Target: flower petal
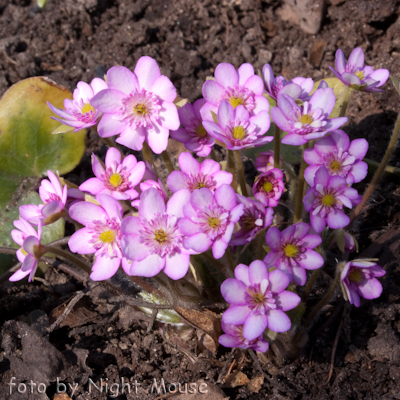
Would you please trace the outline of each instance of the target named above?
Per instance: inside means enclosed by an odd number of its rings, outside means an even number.
[[[142,56],[138,61],[134,70],[134,74],[137,76],[140,88],[149,91],[154,83],[161,75],[159,67],[155,59],[147,56]]]
[[[282,310],[276,309],[274,310],[270,310],[267,312],[268,322],[268,328],[273,331],[276,332],[285,332],[289,330],[291,326],[291,322],[289,318]]]
[[[204,97],[206,101],[214,105],[218,105],[221,99],[225,92],[225,91],[224,87],[220,84],[212,80],[208,80],[203,84],[202,91],[203,97]],[[201,114],[204,119],[203,113],[201,110]]]
[[[114,66],[109,69],[107,73],[107,84],[110,89],[115,89],[127,95],[128,95],[138,89],[139,86],[137,78],[129,69],[123,66]]]
[[[226,184],[222,184],[215,192],[215,198],[217,203],[226,210],[232,210],[237,204],[236,199],[235,192],[231,186]]]
[[[165,257],[163,258],[156,254],[153,254],[148,256],[142,260],[138,261],[132,261],[130,272],[131,275],[133,276],[152,277],[156,275],[164,268],[165,264]]]
[[[175,99],[177,95],[177,91],[176,89],[168,77],[162,75],[155,80],[152,85],[150,91],[151,92],[157,95],[161,100],[172,103]]]
[[[283,311],[287,311],[295,308],[300,303],[301,299],[298,295],[292,292],[288,291],[285,290],[274,297],[277,308]]]
[[[222,295],[226,302],[230,304],[239,305],[246,305],[245,295],[247,292],[247,288],[245,284],[239,280],[231,278],[227,278],[221,285],[220,289]]]
[[[121,263],[121,258],[115,257],[108,257],[96,256],[95,262],[92,267],[92,272],[89,277],[94,281],[99,281],[106,280],[112,277],[117,271]]]
[[[190,256],[189,254],[184,254],[175,252],[166,256],[166,261],[164,269],[164,273],[171,279],[176,280],[183,278],[186,274],[188,270],[189,266]]]
[[[275,269],[269,273],[269,288],[273,294],[278,294],[285,290],[288,286],[290,282],[290,279],[288,275],[280,270]]]
[[[249,315],[244,324],[243,331],[243,336],[248,340],[253,340],[261,336],[269,324],[269,318],[265,315]]]
[[[76,221],[85,226],[91,225],[94,220],[98,220],[105,221],[107,215],[105,211],[99,206],[95,204],[87,202],[81,202],[74,204],[70,207],[69,212],[71,218]]]
[[[216,82],[217,82],[225,88],[230,86],[231,87],[239,83],[239,76],[234,66],[228,63],[220,63],[216,68],[214,74]]]
[[[139,217],[149,220],[153,219],[154,215],[158,213],[165,213],[165,205],[164,200],[158,190],[154,188],[150,188],[142,193],[140,200],[139,211]]]
[[[234,325],[240,325],[244,323],[246,319],[249,315],[251,311],[251,309],[247,306],[231,306],[223,313],[222,320],[224,323]]]
[[[269,276],[267,267],[263,261],[259,260],[254,260],[249,266],[249,279],[252,285],[259,284],[264,280],[268,280]]]
[[[237,265],[234,271],[235,276],[237,280],[242,281],[246,286],[250,286],[251,284],[249,278],[249,267],[243,264],[238,264],[240,265]]]
[[[173,195],[170,199],[167,204],[167,209],[166,207],[167,214],[172,215],[178,218],[182,218],[183,216],[183,206],[189,202],[191,197],[191,192],[187,189],[181,189]]]

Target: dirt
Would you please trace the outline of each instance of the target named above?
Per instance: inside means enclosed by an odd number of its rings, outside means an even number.
[[[73,399],[154,399],[158,395],[149,393],[153,380],[180,383],[207,384],[208,394],[184,395],[179,398],[230,399],[400,399],[400,210],[398,178],[386,177],[353,228],[353,232],[359,240],[361,256],[378,258],[387,275],[381,279],[384,290],[380,299],[362,302],[360,309],[347,306],[339,294],[323,311],[321,317],[311,329],[306,347],[295,361],[262,363],[265,377],[250,356],[239,351],[235,352],[236,362],[225,383],[221,382],[228,372],[224,367],[231,354],[229,349],[218,348],[215,354],[202,346],[195,331],[181,332],[179,337],[158,323],[147,333],[150,318],[121,302],[113,302],[112,295],[102,286],[92,287],[79,302],[60,328],[48,334],[46,329],[76,292],[86,290],[83,284],[59,268],[49,269],[42,280],[29,285],[5,283],[0,286],[0,320],[3,325],[0,361],[1,399],[69,399],[65,395],[57,394],[57,381],[76,386]],[[171,78],[181,96],[193,101],[201,96],[202,84],[219,62],[229,62],[237,66],[248,61],[258,70],[268,61],[276,73],[290,79],[296,76],[311,76],[315,81],[332,75],[327,66],[334,65],[335,50],[340,47],[347,56],[354,47],[361,46],[366,53],[366,62],[376,68],[388,68],[393,76],[400,77],[400,35],[399,0],[328,0],[320,33],[312,35],[281,19],[281,2],[273,0],[174,1],[162,0],[49,0],[42,11],[30,0],[0,0],[0,93],[4,93],[13,83],[30,76],[45,75],[72,90],[79,80],[89,81],[96,76],[102,77],[113,64],[133,68],[137,59],[143,55],[154,57],[161,67],[162,73]],[[348,111],[349,121],[345,129],[352,138],[366,137],[371,145],[366,157],[379,161],[383,154],[399,109],[399,98],[389,82],[383,94],[354,93]],[[92,131],[88,137],[86,154],[81,163],[69,176],[71,180],[81,181],[91,175],[89,153],[94,151],[104,158],[105,148]],[[15,385],[13,395],[8,384],[13,376],[17,384],[31,380],[46,385],[46,393],[19,394]],[[332,271],[329,265],[310,297],[310,305],[316,303],[331,279]],[[112,383],[121,383],[122,378],[131,384],[131,394],[110,392]],[[328,383],[333,348],[338,329],[339,333],[332,374]],[[400,152],[397,148],[390,164],[400,168]],[[335,252],[327,255],[334,264]],[[133,383],[139,383],[136,395]],[[363,191],[365,183],[356,187]]]

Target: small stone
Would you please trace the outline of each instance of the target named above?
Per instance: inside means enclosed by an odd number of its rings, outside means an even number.
[[[260,375],[250,380],[247,384],[247,386],[252,392],[257,393],[259,392],[264,382],[264,376],[262,375]]]
[[[263,65],[271,62],[273,56],[271,52],[269,50],[261,49],[258,52],[258,62]]]
[[[322,40],[315,40],[310,50],[310,61],[314,66],[319,67],[321,64],[324,54],[325,50],[327,46],[327,42],[325,40],[321,39]]]

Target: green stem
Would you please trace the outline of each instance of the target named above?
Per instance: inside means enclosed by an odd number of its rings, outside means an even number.
[[[302,299],[300,300],[304,303],[306,302],[309,295],[310,294],[315,282],[319,275],[321,270],[321,268],[314,270],[311,275],[309,280],[308,280],[307,284],[304,289],[302,295]]]
[[[346,90],[343,95],[343,99],[339,114],[339,117],[344,117],[346,113],[347,108],[350,98],[353,89],[348,86],[347,86]]]
[[[162,153],[162,157],[165,164],[169,172],[170,173],[174,171],[175,170],[173,164],[167,151],[163,151]]]
[[[227,150],[228,156],[228,163],[227,170],[233,175],[233,179],[231,185],[235,191],[236,191],[238,184],[237,179],[235,166],[234,157],[233,151],[229,150]]]
[[[336,275],[334,281],[333,281],[331,286],[326,294],[313,310],[307,319],[304,325],[304,328],[307,329],[309,328],[325,304],[327,304],[329,300],[333,297],[336,292],[338,286],[340,282],[340,273],[336,273]]]
[[[91,267],[85,262],[71,253],[67,251],[61,249],[57,247],[49,246],[43,246],[43,254],[48,253],[52,253],[57,255],[71,262],[79,267],[89,274],[91,273]]]
[[[114,142],[110,137],[105,137],[107,138],[102,138],[104,142],[105,142],[107,146],[111,148],[112,147],[119,149],[118,148],[117,146]]]
[[[302,162],[300,170],[298,183],[297,188],[296,200],[295,207],[294,220],[293,222],[295,223],[301,219],[303,204],[303,193],[305,180],[304,177],[304,172],[307,166],[307,164],[304,159],[304,152],[308,147],[308,143],[307,143],[303,145],[303,155]]]
[[[381,163],[365,158],[362,160],[368,164],[368,169],[374,172],[379,168],[380,164]],[[384,170],[385,173],[392,174],[396,176],[400,176],[400,168],[395,167],[387,165]]]
[[[361,212],[363,208],[367,202],[369,198],[375,189],[391,157],[396,145],[400,130],[400,114],[399,114],[389,143],[383,158],[379,166],[372,179],[370,184],[364,194],[361,202],[354,210],[350,217],[350,224],[352,224],[357,217]]]
[[[274,133],[274,168],[279,168],[280,162],[280,147],[281,139],[280,128],[276,125],[275,124]]]
[[[248,197],[248,195],[247,191],[243,164],[239,150],[234,150],[233,152],[236,170],[238,175],[242,193],[243,196]]]

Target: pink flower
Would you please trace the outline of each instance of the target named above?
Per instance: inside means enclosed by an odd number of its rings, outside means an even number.
[[[221,293],[223,297],[231,306],[223,313],[222,320],[225,324],[236,325],[243,325],[243,337],[248,340],[252,341],[261,336],[266,328],[276,332],[285,332],[289,330],[291,326],[291,321],[284,311],[290,310],[296,307],[300,302],[300,297],[295,293],[285,290],[290,282],[288,275],[278,270],[274,270],[269,272],[266,264],[260,260],[256,260],[251,263],[249,267],[243,264],[239,264],[234,271],[236,279],[230,278],[224,281],[221,286]]]
[[[184,246],[197,252],[202,253],[206,251],[212,246],[213,255],[215,259],[221,258],[224,254],[231,239],[235,224],[243,214],[244,204],[237,204],[235,193],[231,186],[223,184],[213,193],[209,188],[202,188],[193,192],[188,203],[184,205],[183,210],[184,216],[179,223],[179,227],[182,233],[187,236],[184,240]]]
[[[107,83],[103,80],[99,78],[94,78],[89,86],[86,82],[78,82],[77,87],[74,91],[73,96],[73,100],[67,99],[64,100],[64,104],[65,110],[59,109],[53,106],[51,103],[47,102],[48,107],[59,117],[51,117],[52,119],[57,120],[63,124],[74,127],[75,128],[74,132],[96,125],[102,114],[99,110],[95,108],[91,102],[94,95],[107,88]]]
[[[97,281],[109,279],[116,273],[121,263],[124,270],[128,275],[130,266],[128,260],[123,257],[120,244],[121,238],[121,224],[123,213],[120,203],[112,197],[104,193],[96,195],[96,199],[100,204],[100,206],[90,202],[79,202],[71,206],[69,212],[72,219],[85,226],[85,227],[75,232],[69,240],[68,244],[71,251],[80,254],[95,254],[95,261],[92,267],[91,279]]]
[[[67,202],[68,190],[66,185],[62,188],[59,180],[52,171],[48,170],[47,173],[50,180],[43,179],[39,188],[39,195],[44,204],[38,205],[26,205],[20,206],[19,211],[22,218],[34,225],[39,225],[37,224],[46,225],[52,223],[58,220],[62,215]]]
[[[364,66],[364,53],[361,47],[356,47],[351,53],[347,63],[343,52],[340,48],[336,52],[336,57],[335,62],[336,70],[331,67],[329,67],[334,74],[346,85],[354,89],[375,92],[383,92],[378,87],[382,86],[387,80],[389,77],[389,71],[386,69],[379,69],[375,71],[371,66]]]
[[[269,344],[261,335],[253,340],[247,340],[243,335],[243,325],[238,325],[238,326],[227,324],[223,320],[221,323],[222,330],[226,333],[221,335],[218,340],[221,345],[228,348],[235,348],[250,349],[264,353],[269,349]]]
[[[343,205],[351,209],[354,204],[358,204],[361,200],[356,190],[347,186],[346,180],[339,176],[330,176],[325,166],[321,166],[316,172],[314,182],[315,186],[308,189],[307,193],[303,200],[306,211],[310,212],[310,218],[313,229],[318,233],[322,232],[326,225],[333,229],[339,229],[348,225],[351,219],[342,211]]]
[[[226,63],[220,63],[215,70],[215,80],[207,80],[203,85],[202,91],[206,104],[201,108],[200,112],[203,120],[213,121],[211,111],[217,114],[219,106],[223,100],[228,101],[234,109],[241,104],[248,112],[252,116],[256,115],[261,111],[269,111],[269,105],[268,100],[263,95],[264,86],[261,78],[254,74],[254,68],[249,64],[242,64],[237,72],[233,65]]]
[[[202,119],[199,111],[206,101],[204,99],[200,99],[194,102],[193,106],[189,103],[187,103],[178,110],[180,120],[183,127],[171,132],[171,137],[185,144],[186,149],[196,152],[196,155],[200,157],[206,157],[209,155],[214,144],[214,138],[207,133],[202,124]]]
[[[314,148],[306,149],[304,155],[304,159],[309,165],[305,171],[304,176],[310,186],[314,186],[314,180],[315,174],[321,165],[325,166],[331,176],[337,175],[343,177],[349,185],[362,181],[366,176],[368,172],[368,165],[362,160],[366,155],[368,148],[368,143],[366,139],[356,139],[350,142],[348,135],[341,130],[333,131],[330,135],[320,139],[315,142]]]
[[[138,193],[134,188],[142,180],[145,170],[145,165],[143,161],[137,162],[135,155],[128,155],[121,161],[121,153],[115,148],[110,148],[107,152],[105,160],[106,170],[94,154],[92,154],[92,169],[96,177],[89,179],[80,185],[79,189],[94,195],[101,193],[107,194],[118,200],[131,200],[137,197]]]
[[[179,164],[181,171],[175,171],[171,172],[167,179],[167,183],[171,191],[174,193],[184,188],[188,189],[192,192],[197,189],[204,188],[204,187],[209,189],[213,192],[223,184],[231,184],[233,177],[231,173],[225,171],[221,171],[221,167],[219,163],[210,159],[204,160],[201,164],[189,153],[186,152],[179,155]]]
[[[301,145],[306,143],[310,140],[322,137],[328,133],[337,129],[347,121],[347,117],[332,118],[328,119],[335,105],[336,98],[331,87],[324,89],[318,89],[311,97],[309,101],[304,101],[303,105],[299,106],[291,97],[285,94],[279,94],[277,102],[278,106],[271,109],[271,117],[278,127],[282,130],[289,133],[282,140],[282,144],[297,145]]]
[[[229,245],[232,246],[243,245],[249,242],[251,242],[260,231],[270,226],[273,220],[273,208],[269,207],[265,208],[259,201],[248,198],[239,194],[236,195],[238,203],[241,203],[245,206],[244,211],[238,222],[241,228],[240,230],[234,233]]]
[[[178,129],[180,124],[177,109],[173,102],[176,97],[176,89],[166,76],[161,75],[159,67],[154,59],[146,56],[139,59],[133,73],[125,67],[115,66],[108,70],[107,75],[108,89],[101,91],[92,100],[92,104],[105,114],[97,126],[100,137],[108,137],[121,134],[115,141],[131,149],[138,151],[142,149],[144,139],[155,153],[160,154],[166,149],[168,143],[169,131]]]
[[[232,105],[224,100],[221,103],[218,109],[218,124],[211,121],[204,121],[203,125],[207,132],[217,140],[225,145],[228,150],[237,150],[253,146],[259,146],[273,141],[273,136],[264,136],[270,126],[270,118],[267,111],[260,111],[257,115],[250,117],[249,113],[242,104],[233,109]]]
[[[271,250],[267,255],[263,261],[268,265],[272,265],[286,273],[297,285],[304,285],[306,281],[306,270],[312,270],[320,268],[324,263],[323,257],[313,249],[321,244],[322,239],[319,235],[309,234],[310,225],[306,223],[297,223],[280,232],[276,227],[271,227],[268,231],[266,237],[266,241]]]
[[[285,187],[283,181],[283,172],[279,169],[274,168],[267,171],[268,172],[263,173],[257,177],[254,184],[252,189],[255,198],[259,201],[266,207],[273,207],[277,206],[280,198],[283,192]]]
[[[382,267],[378,266],[375,262],[371,262],[367,260],[353,260],[341,266],[342,270],[340,276],[343,295],[349,302],[357,307],[360,307],[360,297],[367,299],[374,299],[380,297],[382,290],[382,284],[375,278],[384,276],[386,272]]]
[[[266,88],[266,91],[275,101],[280,93],[286,94],[296,100],[297,99],[305,100],[309,95],[313,88],[314,84],[313,80],[310,78],[305,78],[299,77],[295,78],[288,82],[286,80],[283,76],[275,77],[272,68],[269,64],[265,64],[263,67],[262,73]]]
[[[258,172],[266,172],[272,169],[274,169],[274,151],[270,150],[266,152],[260,152],[260,155],[256,158],[255,162],[255,166]]]
[[[142,193],[139,205],[139,217],[126,217],[122,224],[122,250],[125,256],[132,261],[130,268],[130,275],[148,277],[153,277],[163,270],[166,275],[175,280],[182,278],[186,274],[189,267],[190,256],[193,252],[183,247],[184,236],[178,226],[179,219],[183,217],[182,207],[190,201],[190,190],[183,189],[173,195],[165,206],[163,198],[157,189],[150,188]]]
[[[22,218],[18,220],[14,221],[14,225],[17,229],[11,231],[11,235],[14,241],[22,247],[16,253],[18,259],[22,264],[21,268],[8,279],[13,282],[21,280],[29,274],[28,282],[31,282],[35,274],[38,264],[40,258],[43,253],[41,250],[41,238],[42,228],[40,222],[38,224],[38,231],[35,230],[27,221]]]

